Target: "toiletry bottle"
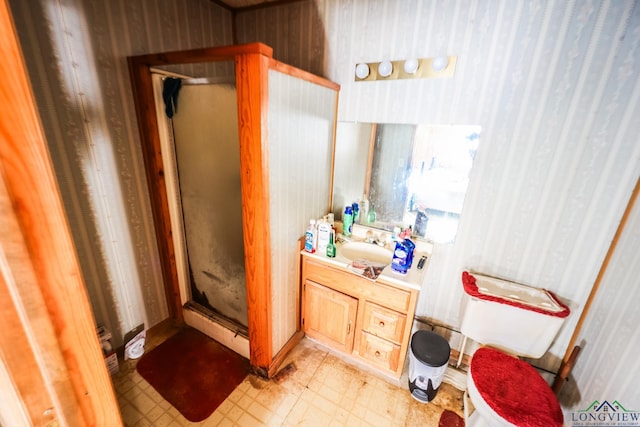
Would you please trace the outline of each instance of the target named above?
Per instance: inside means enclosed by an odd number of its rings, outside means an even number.
[[[353,221],[353,211],[352,206],[346,206],[345,209],[343,217],[343,235],[350,238],[351,234]]]
[[[327,247],[332,229],[327,219],[326,215],[319,223],[317,227],[318,231],[318,236],[317,240],[318,242],[317,247],[318,253],[323,254],[326,252]]]
[[[360,223],[360,216],[359,218],[360,210],[359,205],[357,202],[353,202],[352,204],[353,216],[353,224],[357,224]]]
[[[425,212],[421,210],[417,212],[417,215],[415,221],[415,226],[414,230],[416,235],[421,237],[425,237],[428,222],[428,218]]]
[[[377,218],[376,217],[376,213],[374,209],[374,206],[371,204],[369,208],[369,211],[367,217],[367,223],[375,223]]]
[[[408,229],[401,233],[398,240],[395,245],[391,267],[393,271],[402,274],[406,274],[410,268],[412,264],[415,247],[415,245],[409,238],[411,231]]]
[[[335,229],[334,222],[334,214],[333,212],[329,212],[327,215],[327,220],[330,225],[333,229]]]
[[[329,243],[327,244],[326,251],[326,256],[330,258],[334,258],[336,255],[336,246],[334,242],[334,233],[332,230],[329,235]]]
[[[366,194],[363,194],[362,200],[360,202],[359,224],[365,224],[368,222],[369,206],[369,202],[367,198]]]
[[[315,219],[311,219],[310,222],[309,226],[306,231],[305,236],[305,241],[304,250],[312,254],[315,250],[314,245],[314,243],[316,239],[315,235],[316,231],[315,226]]]
[[[394,226],[391,237],[391,239],[394,243],[395,242],[399,240],[399,235],[401,231],[401,228],[398,226]]]

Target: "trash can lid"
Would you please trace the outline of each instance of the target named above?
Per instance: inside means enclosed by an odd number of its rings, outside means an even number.
[[[425,364],[432,367],[440,367],[448,363],[450,355],[450,347],[448,341],[444,338],[436,333],[424,330],[419,330],[413,334],[411,342],[411,349],[412,353],[416,359]]]

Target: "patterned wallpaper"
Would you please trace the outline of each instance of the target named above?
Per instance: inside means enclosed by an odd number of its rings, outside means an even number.
[[[152,1],[43,0],[31,1],[11,0],[10,4],[24,53],[78,254],[96,320],[104,324],[115,334],[115,345],[119,345],[122,335],[143,321],[148,328],[168,316],[150,208],[126,61],[126,56],[161,51],[231,44],[231,14],[207,0],[194,0],[179,3],[170,0]]]
[[[556,368],[640,173],[640,50],[640,2],[636,0],[451,0],[310,0],[237,14],[238,43],[261,41],[273,46],[275,58],[340,83],[339,119],[345,121],[363,121],[482,125],[483,131],[456,243],[450,246],[436,245],[419,303],[418,315],[456,327],[460,294],[459,275],[462,268],[473,268],[553,290],[573,307],[573,313],[542,366]],[[174,1],[10,0],[96,316],[114,329],[127,330],[143,319],[152,325],[165,315],[159,269],[125,61],[127,54],[231,43],[231,14],[206,0]],[[630,373],[640,370],[636,311],[632,306],[636,293],[640,219],[635,212],[629,222],[581,337],[585,345],[563,403],[578,408],[589,397],[614,398],[640,408]],[[445,53],[459,55],[455,78],[354,83],[353,73],[356,62],[431,56]]]
[[[299,264],[299,251],[298,240],[308,225],[309,218],[319,218],[326,213],[330,192],[330,179],[336,98],[336,91],[275,70],[269,69],[268,138],[269,185],[271,256],[272,260],[271,275],[273,323],[272,334],[272,352],[277,354],[297,330],[299,315],[298,310],[300,298],[298,270]]]
[[[555,291],[574,310],[547,357],[536,364],[556,370],[640,173],[640,47],[640,2],[636,1],[434,0],[312,0],[238,14],[238,42],[262,41],[273,46],[275,58],[324,76],[341,84],[339,118],[343,121],[482,125],[482,135],[455,245],[436,245],[422,289],[417,315],[457,328],[461,293],[460,272],[468,267]],[[632,306],[625,305],[628,317],[610,309],[600,299],[599,323],[589,323],[583,332],[592,341],[581,356],[588,365],[580,369],[579,392],[600,384],[591,381],[589,371],[602,369],[601,347],[615,341],[620,354],[607,353],[612,360],[619,356],[630,364],[618,369],[612,383],[629,385],[626,374],[640,369],[630,358],[640,350],[636,332],[627,330],[635,318]],[[353,82],[356,63],[434,56],[444,54],[459,55],[453,79]],[[633,295],[638,284],[633,275],[627,276],[627,264],[615,263],[605,288],[609,298]],[[638,262],[637,244],[620,247],[620,258]],[[602,336],[600,329],[615,330],[620,327],[626,332],[620,338]],[[638,230],[640,224],[635,216],[625,231]],[[628,403],[640,408],[639,399]]]

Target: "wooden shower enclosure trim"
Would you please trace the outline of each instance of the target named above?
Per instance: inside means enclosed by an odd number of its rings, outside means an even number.
[[[268,159],[264,156],[268,139],[267,130],[268,70],[272,68],[336,90],[340,87],[332,82],[278,62],[272,59],[272,48],[260,43],[143,55],[128,58],[144,159],[158,245],[162,265],[166,297],[171,317],[179,321],[183,320],[175,252],[173,244],[160,141],[154,103],[150,68],[163,65],[235,60],[240,149],[240,168],[242,192],[242,205],[250,355],[250,364],[265,376],[271,375],[279,358],[274,358],[272,346],[271,258],[269,219],[269,202]],[[299,339],[298,333],[291,340]]]

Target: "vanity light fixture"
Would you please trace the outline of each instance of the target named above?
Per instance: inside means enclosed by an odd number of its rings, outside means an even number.
[[[397,60],[393,61],[385,60],[380,62],[358,63],[355,69],[355,81],[395,80],[400,79],[431,78],[452,78],[454,74],[457,61],[457,56],[441,56],[426,58],[412,58],[404,60]]]

